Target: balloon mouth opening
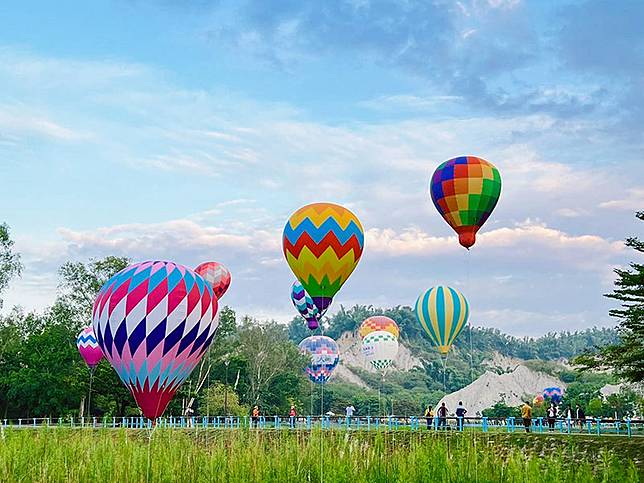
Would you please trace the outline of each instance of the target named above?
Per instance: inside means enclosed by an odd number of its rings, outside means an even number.
[[[479,228],[478,226],[473,226],[469,227],[463,227],[458,230],[459,240],[460,245],[467,249],[468,249],[474,245],[476,241],[476,234]]]
[[[318,309],[319,313],[322,314],[326,311],[331,304],[332,302],[332,298],[330,297],[312,297],[313,301],[315,305]]]

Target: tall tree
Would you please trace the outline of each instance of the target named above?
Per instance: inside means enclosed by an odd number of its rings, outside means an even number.
[[[102,259],[93,259],[86,263],[82,262],[67,262],[60,268],[59,273],[61,280],[59,286],[62,293],[56,302],[71,308],[74,326],[87,325],[91,320],[91,314],[94,301],[103,284],[115,274],[129,265],[130,259],[123,257],[108,256]]]
[[[249,389],[247,400],[252,405],[268,401],[267,389],[279,378],[283,378],[290,374],[294,375],[298,380],[303,380],[302,371],[306,363],[306,358],[300,354],[297,347],[288,338],[288,332],[286,327],[275,322],[259,324],[245,317],[238,332],[239,348],[239,354],[246,360]],[[292,381],[290,387],[296,390],[297,381]]]
[[[20,261],[20,255],[14,252],[13,247],[14,243],[10,236],[9,228],[7,224],[0,224],[0,294],[8,285],[10,280],[15,276],[20,274],[22,269],[22,265]],[[0,307],[2,307],[2,301],[0,298]]]
[[[611,368],[627,380],[634,382],[644,381],[644,264],[632,262],[629,269],[614,269],[618,277],[615,283],[616,289],[605,297],[621,301],[621,308],[611,310],[609,315],[621,319],[618,328],[619,341],[587,352],[575,360],[583,369],[606,368]],[[640,253],[644,253],[644,242],[636,237],[631,237],[626,240],[625,245]],[[636,214],[638,219],[644,221],[644,210]]]

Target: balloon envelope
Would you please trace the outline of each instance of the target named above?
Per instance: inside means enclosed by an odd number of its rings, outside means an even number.
[[[303,318],[307,321],[308,327],[309,329],[313,330],[317,329],[319,325],[318,320],[319,311],[313,301],[299,281],[293,283],[291,291],[291,299],[295,307]]]
[[[364,320],[358,330],[360,338],[363,338],[369,334],[376,331],[385,331],[389,332],[398,338],[400,334],[400,329],[394,320],[385,316],[373,316]]]
[[[291,269],[306,291],[312,298],[320,313],[324,312],[330,304],[331,300],[354,270],[362,254],[364,243],[364,235],[362,226],[356,216],[346,208],[332,203],[315,203],[300,208],[287,221],[283,234],[283,252]]]
[[[376,370],[383,371],[391,365],[397,356],[399,346],[397,338],[390,332],[382,330],[369,333],[362,341],[362,352],[368,362],[370,362]]]
[[[436,346],[440,354],[447,355],[454,341],[466,325],[469,314],[469,305],[464,296],[458,290],[445,286],[438,286],[429,289],[418,298],[415,308],[416,317],[424,330]]]
[[[218,262],[205,262],[196,267],[195,272],[203,277],[211,286],[215,295],[218,300],[225,294],[229,287],[231,282],[231,273],[224,265]]]
[[[211,287],[202,277],[187,267],[167,261],[149,261],[128,266],[105,283],[97,297],[93,309],[93,326],[99,345],[124,384],[129,388],[145,416],[151,420],[162,414],[178,388],[190,374],[213,340],[218,324],[217,312],[218,304]]]
[[[545,388],[543,392],[543,397],[546,398],[544,397],[550,398],[553,402],[557,403],[562,400],[563,395],[563,391],[561,388],[557,387],[548,387],[550,388]]]
[[[311,362],[306,366],[305,370],[310,380],[315,383],[319,384],[323,384],[327,382],[331,376],[333,371],[339,362],[339,348],[336,342],[332,339],[326,336],[310,336],[300,342],[299,347],[301,352],[310,356]]]
[[[79,352],[87,365],[92,369],[98,364],[103,357],[103,353],[99,345],[93,330],[91,326],[84,327],[79,334],[76,341]]]
[[[533,404],[538,406],[539,405],[543,404],[544,400],[544,398],[542,395],[538,395],[533,398]]]
[[[490,216],[498,201],[501,190],[501,179],[500,174],[496,167],[484,159],[472,156],[463,156],[448,160],[438,167],[431,178],[429,190],[434,205],[444,219],[456,232],[459,236],[459,243],[466,248],[471,247],[475,242],[477,232]]]

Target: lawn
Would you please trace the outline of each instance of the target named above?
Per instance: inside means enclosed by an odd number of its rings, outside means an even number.
[[[569,438],[551,435],[509,435],[474,433],[456,434],[437,434],[429,432],[290,431],[208,430],[148,430],[43,428],[39,429],[8,429],[3,431],[0,440],[0,473],[5,481],[137,482],[142,481],[192,482],[209,481],[249,482],[286,481],[368,482],[415,481],[447,482],[580,481],[639,481],[638,467],[632,456],[644,454],[644,441],[639,438]],[[622,445],[611,449],[612,444],[630,445],[627,452]]]

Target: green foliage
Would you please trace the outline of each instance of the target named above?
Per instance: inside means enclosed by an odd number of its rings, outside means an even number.
[[[202,414],[243,416],[249,414],[249,409],[240,403],[238,394],[234,391],[233,387],[227,386],[220,383],[216,383],[205,390],[200,402],[200,406]]]
[[[210,481],[243,482],[395,482],[506,482],[559,481],[572,482],[605,481],[638,482],[637,468],[631,456],[601,446],[600,441],[590,441],[586,452],[568,439],[557,437],[528,438],[520,436],[471,434],[437,435],[432,431],[387,433],[383,432],[332,431],[307,433],[289,430],[259,433],[255,431],[226,431],[215,433],[197,428],[186,431],[158,429],[150,435],[145,431],[80,430],[56,429],[37,431],[23,430],[5,431],[0,449],[0,473],[9,481],[63,481],[67,482],[158,481],[187,482]],[[635,454],[641,448],[634,437],[630,442]]]
[[[13,251],[13,247],[14,243],[10,236],[9,226],[5,224],[0,224],[0,294],[7,287],[11,279],[15,276],[20,275],[22,269],[22,265],[20,261],[20,255]],[[2,305],[2,301],[0,298],[0,308]]]
[[[597,345],[574,361],[584,369],[611,368],[627,380],[634,382],[644,381],[644,264],[631,262],[629,270],[615,269],[617,277],[614,292],[605,296],[621,302],[621,308],[610,310],[610,315],[621,320],[618,329],[619,341],[614,343]],[[640,253],[644,253],[644,242],[635,237],[627,238],[625,245]],[[644,222],[644,211],[637,213],[636,217]]]
[[[497,402],[493,407],[482,410],[482,415],[489,418],[494,418],[521,417],[521,412],[520,407],[512,407],[508,406],[503,402]]]

